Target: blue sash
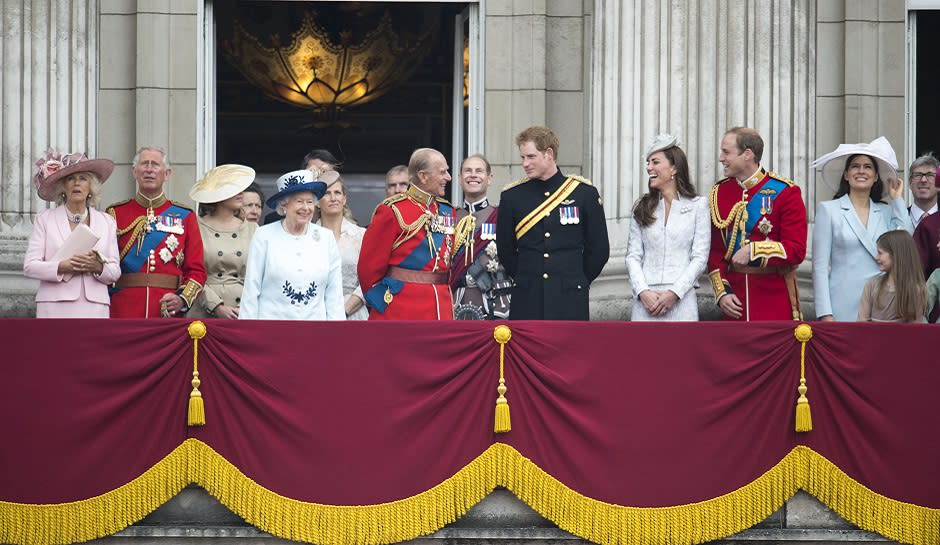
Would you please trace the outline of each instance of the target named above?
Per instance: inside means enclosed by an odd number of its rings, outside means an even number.
[[[122,272],[139,272],[149,256],[151,250],[155,250],[156,248],[170,233],[156,230],[154,225],[154,229],[145,235],[139,250],[132,251],[128,251],[127,255],[122,259]],[[192,211],[173,205],[172,205],[157,216],[157,223],[160,223],[159,218],[163,217],[179,217],[182,222]]]
[[[386,290],[395,295],[399,293],[404,285],[403,281],[386,276],[365,293],[365,299],[369,306],[375,309],[383,314],[388,305],[384,299]],[[436,256],[431,254],[427,240],[418,243],[412,252],[397,265],[402,268],[418,271],[422,271]],[[425,234],[431,237],[434,243],[434,247],[440,250],[445,238],[445,234],[429,231]],[[438,213],[442,215],[451,215],[453,208],[440,202]]]
[[[789,186],[784,182],[771,177],[763,184],[757,194],[752,195],[746,207],[747,216],[747,220],[743,230],[734,240],[730,240],[733,229],[729,227],[726,234],[725,242],[727,247],[733,247],[732,254],[740,248],[742,239],[750,236],[760,219],[765,215],[760,213],[762,206],[768,199],[771,203]],[[774,190],[774,194],[766,195],[760,193],[766,189],[770,189]]]

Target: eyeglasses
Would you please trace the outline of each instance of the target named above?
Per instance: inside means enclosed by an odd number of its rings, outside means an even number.
[[[924,179],[936,179],[936,173],[934,172],[918,173],[916,172],[911,174],[911,180],[916,181]]]

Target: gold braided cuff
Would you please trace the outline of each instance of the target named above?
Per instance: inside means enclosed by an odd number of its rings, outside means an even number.
[[[201,291],[203,286],[193,280],[188,280],[184,286],[179,289],[178,294],[186,303],[187,307],[191,307]]]
[[[730,285],[726,280],[722,279],[720,271],[716,269],[708,273],[708,275],[714,294],[716,302],[723,296],[732,292]]]
[[[762,259],[761,266],[766,266],[766,260],[770,258],[780,258],[785,259],[787,256],[786,250],[780,241],[764,240],[762,241],[753,241],[749,244],[750,250],[750,260]]]

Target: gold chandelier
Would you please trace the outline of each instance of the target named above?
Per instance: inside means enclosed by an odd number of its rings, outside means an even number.
[[[315,22],[315,12],[306,12],[289,45],[281,45],[278,33],[270,36],[271,47],[266,47],[236,20],[232,39],[224,43],[223,51],[227,61],[233,65],[252,83],[273,99],[295,106],[312,110],[322,120],[332,121],[345,109],[367,103],[381,96],[410,76],[431,49],[436,28],[432,25],[426,27],[421,35],[402,37],[393,29],[390,14],[386,12],[375,29],[365,35],[359,43],[353,43],[352,32],[346,31],[339,32],[339,43],[334,43],[326,30]]]

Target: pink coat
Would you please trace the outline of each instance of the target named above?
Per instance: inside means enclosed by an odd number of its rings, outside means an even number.
[[[98,278],[90,274],[76,275],[61,275],[57,273],[58,262],[49,260],[62,245],[71,232],[65,206],[61,206],[43,211],[35,219],[24,262],[24,275],[41,281],[36,296],[36,302],[72,302],[81,306],[92,303],[110,304],[108,286],[117,280],[121,274],[119,262],[116,233],[116,223],[110,216],[93,208],[89,208],[90,221],[89,228],[100,237],[94,248],[108,260]],[[85,298],[81,298],[82,285],[84,285]]]

